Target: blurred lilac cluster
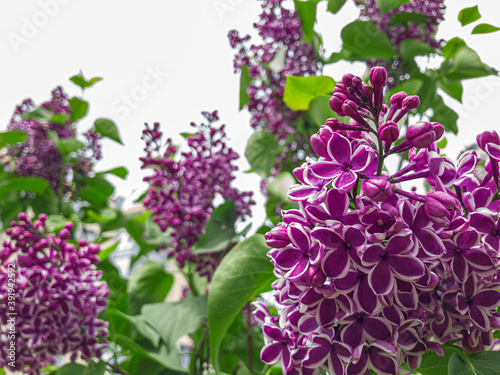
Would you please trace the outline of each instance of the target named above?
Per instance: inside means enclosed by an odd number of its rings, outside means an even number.
[[[230,186],[235,177],[232,173],[238,169],[233,163],[240,156],[226,145],[225,125],[218,127],[212,125],[219,119],[216,111],[202,113],[208,123],[199,125],[191,123],[197,132],[187,136],[189,151],[178,153],[178,148],[172,144],[172,139],[167,139],[165,151],[163,151],[162,136],[159,123],[155,123],[153,128],[147,126],[143,133],[146,156],[140,159],[143,163],[142,168],[153,168],[154,174],[144,179],[149,185],[149,191],[143,202],[144,206],[152,211],[155,221],[162,231],[170,230],[171,240],[168,256],[173,257],[181,268],[187,263],[195,264],[198,273],[210,279],[224,253],[194,254],[193,248],[204,233],[206,225],[214,208],[214,198],[221,197],[225,200],[234,200],[238,220],[245,220],[251,213],[250,208],[254,203],[251,192],[242,192]]]
[[[106,306],[109,289],[105,282],[101,281],[102,272],[96,269],[100,247],[81,239],[75,246],[71,238],[73,223],[69,222],[55,235],[47,233],[46,224],[47,216],[42,214],[33,222],[22,212],[6,231],[11,240],[5,240],[0,256],[1,265],[0,270],[0,308],[3,312],[0,331],[0,367],[7,366],[7,350],[11,341],[7,334],[9,313],[15,314],[16,342],[16,354],[15,369],[30,374],[39,374],[42,367],[54,363],[56,355],[71,354],[72,362],[79,357],[84,360],[101,356],[102,350],[106,347],[107,323],[97,317]],[[14,301],[8,300],[6,267],[10,263],[15,263],[15,272]]]
[[[27,133],[28,139],[22,143],[9,148],[8,153],[10,157],[4,164],[11,167],[12,171],[23,176],[36,176],[46,179],[56,192],[61,192],[61,182],[69,185],[80,177],[86,175],[93,170],[95,163],[102,158],[100,141],[102,137],[92,131],[87,132],[82,135],[85,141],[83,149],[77,151],[70,162],[65,167],[64,177],[62,176],[63,162],[61,154],[50,137],[49,132],[53,131],[59,139],[77,138],[78,134],[76,124],[71,122],[71,111],[68,97],[60,86],[52,91],[51,100],[43,103],[41,107],[55,116],[59,116],[63,120],[59,123],[47,122],[35,119],[27,119],[25,115],[37,108],[31,99],[24,100],[16,109],[7,130],[21,130]],[[66,191],[70,188],[65,185],[62,190]]]
[[[289,190],[289,199],[298,203],[299,208],[283,212],[283,221],[266,234],[267,243],[272,249],[269,254],[279,279],[273,284],[280,319],[271,316],[262,303],[257,303],[256,316],[263,325],[266,343],[261,353],[262,360],[268,364],[280,361],[285,374],[315,374],[320,367],[332,374],[368,374],[370,370],[383,374],[396,374],[404,362],[413,370],[419,367],[424,353],[429,349],[443,355],[442,344],[457,340],[471,354],[494,345],[493,331],[500,328],[500,270],[499,266],[500,236],[500,187],[499,182],[500,138],[496,132],[486,132],[478,136],[478,144],[487,157],[482,162],[478,152],[471,150],[463,152],[456,163],[441,154],[436,142],[444,133],[443,125],[423,121],[409,126],[405,134],[401,134],[397,123],[419,104],[419,98],[400,91],[391,97],[389,107],[382,103],[383,90],[387,83],[387,71],[377,66],[369,74],[370,85],[365,85],[359,77],[347,75],[335,87],[329,104],[338,115],[351,117],[350,125],[331,118],[310,141],[319,158],[311,159],[293,171],[299,183]],[[409,162],[393,174],[385,166],[386,157],[409,150]],[[406,181],[425,181],[431,188],[424,194],[406,190],[400,184]]]
[[[321,65],[314,56],[311,45],[302,42],[303,37],[302,24],[296,12],[283,7],[284,0],[266,0],[261,3],[263,9],[258,22],[253,24],[262,39],[262,44],[253,44],[248,46],[250,36],[240,37],[238,30],[231,30],[228,35],[231,47],[238,51],[234,59],[235,72],[239,71],[244,66],[248,69],[251,79],[247,89],[249,97],[248,109],[251,115],[251,126],[257,129],[263,129],[272,133],[279,141],[283,141],[293,132],[292,140],[287,143],[282,153],[278,155],[275,168],[279,171],[287,161],[297,161],[297,146],[307,144],[307,139],[293,128],[294,124],[301,115],[289,109],[283,102],[283,95],[287,75],[300,76],[317,75],[321,70]],[[283,61],[278,62],[279,68],[274,70],[269,64],[275,59]]]

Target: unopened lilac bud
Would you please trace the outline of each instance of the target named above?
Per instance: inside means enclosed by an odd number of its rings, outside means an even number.
[[[71,238],[71,234],[69,230],[65,228],[60,231],[59,231],[58,235],[61,239],[66,240],[70,238]]]
[[[400,91],[391,96],[390,101],[390,105],[392,106],[396,106],[401,107],[403,101],[407,96],[406,92],[402,91]]]
[[[352,80],[354,76],[353,74],[345,74],[342,78],[342,84],[346,86],[347,87],[351,86]]]
[[[484,151],[486,152],[486,145],[490,143],[497,144],[495,145],[500,145],[500,138],[497,132],[495,131],[486,131],[476,136],[476,138],[478,146]]]
[[[314,134],[310,139],[313,150],[320,156],[326,157],[328,156],[327,147],[326,145],[321,138],[319,134]]]
[[[356,88],[361,88],[361,87],[363,83],[361,78],[357,76],[356,76],[352,78],[352,82],[351,85]]]
[[[458,200],[447,193],[442,191],[432,191],[427,194],[425,201],[425,211],[429,218],[444,218],[448,216],[451,212],[460,209],[460,204]]]
[[[405,107],[409,110],[416,109],[420,104],[420,100],[418,96],[414,95],[410,96],[408,96],[404,99],[402,103],[404,107]]]
[[[287,228],[284,226],[277,226],[270,231],[265,234],[266,244],[273,248],[282,248],[290,244],[290,239],[287,232]]]
[[[372,86],[367,85],[363,85],[362,87],[362,91],[366,96],[370,96],[373,95],[374,90]]]
[[[343,104],[342,107],[342,111],[348,116],[357,116],[358,114],[358,107],[356,103],[354,101],[350,100],[346,100]]]
[[[377,202],[382,202],[389,198],[392,194],[392,187],[390,183],[385,179],[381,177],[376,177],[368,180],[364,183],[363,188],[367,196],[371,199]]]
[[[386,121],[388,122],[384,122],[379,126],[378,131],[378,135],[381,140],[388,143],[392,143],[396,141],[399,137],[399,129],[396,123],[392,121]]]
[[[374,67],[370,69],[369,76],[370,83],[371,83],[373,87],[377,86],[382,87],[386,85],[387,81],[387,72],[385,68],[381,67]]]
[[[340,93],[336,93],[330,98],[329,102],[331,109],[335,112],[341,116],[344,116],[342,109],[344,102],[347,98],[344,94]]]
[[[68,222],[64,225],[64,229],[65,228],[70,231],[72,231],[74,227],[74,223],[72,222]]]
[[[426,148],[432,144],[435,140],[436,134],[433,130],[432,124],[429,122],[419,122],[416,124],[410,125],[408,129],[406,137],[410,144],[415,147],[420,148]]]
[[[318,287],[323,286],[327,278],[323,271],[319,265],[311,265],[307,270],[304,276],[305,281],[309,283],[314,287]]]
[[[434,131],[435,135],[435,139],[436,141],[442,137],[444,133],[444,126],[437,122],[432,122],[432,130]]]

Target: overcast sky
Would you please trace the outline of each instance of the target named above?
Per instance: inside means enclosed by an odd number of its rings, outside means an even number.
[[[143,144],[140,138],[145,122],[161,122],[164,131],[172,138],[179,139],[178,133],[188,130],[190,121],[200,122],[200,111],[218,109],[222,121],[226,123],[231,146],[242,155],[251,132],[248,113],[238,111],[239,76],[233,74],[232,63],[233,52],[227,41],[227,32],[234,27],[245,33],[253,33],[252,25],[258,18],[260,2],[252,0],[146,0],[142,1],[94,0],[3,0],[0,4],[0,121],[2,130],[6,127],[16,104],[26,97],[31,97],[38,103],[49,98],[50,91],[60,84],[72,95],[78,95],[81,91],[67,79],[81,70],[88,77],[100,76],[105,79],[86,92],[85,97],[90,103],[89,115],[80,125],[82,130],[89,128],[97,117],[111,117],[118,124],[125,146],[104,140],[104,158],[97,166],[98,171],[123,164],[130,172],[128,181],[114,180],[119,195],[136,198],[145,188],[138,158],[142,155]],[[500,78],[486,78],[465,82],[464,106],[452,99],[446,101],[461,115],[459,137],[449,137],[448,154],[454,156],[482,130],[499,129],[498,110],[500,106]],[[458,11],[472,3],[464,0],[448,0],[447,20],[440,29],[438,36],[448,39],[458,35],[479,53],[484,62],[500,70],[500,55],[498,51],[500,34],[470,35],[473,25],[462,28],[457,20]],[[322,33],[328,52],[338,51],[340,47],[340,29],[357,17],[358,11],[350,2],[337,16],[325,13],[326,2],[320,3],[317,30]],[[483,22],[500,25],[498,1],[477,0]],[[339,63],[325,69],[325,73],[338,80],[346,72],[361,74],[364,69],[362,64]],[[258,175],[238,173],[237,185],[243,189],[258,191],[260,181]],[[263,217],[263,199],[259,196],[255,212],[259,223]],[[249,168],[243,157],[239,164],[242,171]]]

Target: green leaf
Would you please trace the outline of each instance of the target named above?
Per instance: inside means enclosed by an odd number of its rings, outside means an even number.
[[[315,76],[303,77],[287,76],[283,99],[286,105],[291,109],[295,111],[302,110],[307,110],[311,101],[316,97],[327,94],[331,94],[335,84],[335,82],[331,77],[325,76]]]
[[[430,350],[425,352],[422,357],[422,361],[420,366],[417,370],[419,374],[424,375],[440,375],[447,374],[448,370],[448,363],[452,355],[460,351],[453,346],[446,345],[443,347],[444,351],[444,356],[440,356],[435,352]]]
[[[411,0],[376,0],[376,2],[381,12],[384,13],[390,10],[397,8],[406,3],[410,1]]]
[[[213,212],[206,226],[205,231],[196,246],[194,253],[212,253],[226,250],[233,239],[235,234],[236,208],[233,200],[228,200],[216,208]]]
[[[46,223],[47,231],[50,233],[54,233],[59,231],[64,228],[65,224],[69,222],[70,220],[62,216],[58,215],[49,215],[47,218]]]
[[[458,50],[466,45],[465,41],[460,38],[456,37],[451,39],[450,39],[442,49],[442,53],[443,57],[447,59],[451,59],[455,57]]]
[[[14,177],[6,182],[0,186],[0,199],[3,199],[7,193],[12,192],[32,192],[36,194],[42,194],[46,191],[50,184],[45,179],[38,177],[20,177]]]
[[[472,32],[472,34],[482,34],[495,32],[500,30],[500,28],[492,25],[490,24],[483,23],[475,26]]]
[[[422,75],[418,75],[419,79],[423,82],[417,94],[420,99],[420,104],[417,109],[418,113],[423,113],[427,111],[435,102],[437,95],[437,81],[434,77],[430,77],[424,74],[420,74]]]
[[[437,145],[440,149],[444,149],[448,143],[448,141],[446,137],[442,137],[444,138],[440,141],[436,143]]]
[[[80,74],[70,77],[70,80],[75,84],[83,89],[83,90],[94,85],[96,83],[102,80],[102,78],[100,77],[96,77],[89,79],[91,80],[87,80],[83,77],[83,73],[80,73]]]
[[[486,76],[494,74],[497,74],[496,70],[483,63],[477,53],[469,47],[462,46],[457,52],[449,68],[444,70],[444,73],[447,79],[452,81],[468,79]]]
[[[52,141],[63,157],[65,157],[72,153],[76,152],[84,148],[84,144],[74,138],[59,138],[55,131],[49,131],[48,135]]]
[[[458,15],[458,19],[462,26],[465,26],[471,23],[476,21],[481,18],[477,5],[475,5],[475,6],[467,8],[462,9],[459,13]]]
[[[91,209],[87,210],[87,215],[93,220],[101,223],[105,223],[110,222],[116,219],[118,215],[117,216],[117,212],[113,209],[107,207],[102,210],[98,213]]]
[[[83,118],[87,114],[88,110],[88,102],[77,97],[73,97],[69,100],[71,112],[71,118],[72,122],[75,122]]]
[[[128,170],[124,167],[117,167],[112,169],[95,173],[98,175],[112,174],[120,178],[125,180],[128,174]]]
[[[109,258],[109,257],[112,253],[118,247],[120,243],[120,241],[118,241],[113,244],[103,249],[97,254],[101,262]]]
[[[106,364],[103,360],[98,362],[89,364],[86,369],[85,375],[104,375],[106,372]]]
[[[366,60],[375,59],[381,59],[391,61],[397,53],[394,49],[387,35],[380,31],[372,22],[362,21],[355,21],[342,28],[341,35],[343,42],[343,48],[355,54],[357,58]]]
[[[62,367],[61,367],[57,373],[57,375],[85,375],[86,370],[85,366],[72,362],[71,362]]]
[[[314,25],[316,21],[317,1],[313,0],[308,1],[294,0],[295,8],[298,15],[301,21],[302,25],[302,30],[306,37],[310,37],[313,33]]]
[[[456,134],[458,133],[458,129],[457,122],[459,116],[452,109],[445,105],[443,100],[441,96],[437,95],[432,107],[434,112],[433,116],[431,117],[431,121],[439,122],[443,125],[446,131],[452,132]]]
[[[40,106],[34,110],[29,112],[25,114],[22,114],[21,117],[30,120],[35,120],[41,122],[47,122],[53,115],[53,113]]]
[[[433,48],[432,48],[427,44],[421,41],[414,39],[406,39],[401,42],[400,47],[400,54],[404,59],[408,61],[412,59],[417,56],[425,56],[431,54],[435,52]]]
[[[219,347],[228,329],[247,301],[254,296],[271,289],[271,284],[276,278],[273,273],[273,267],[267,255],[268,249],[263,235],[254,235],[239,244],[228,253],[222,260],[215,272],[210,289],[208,307],[208,319],[210,338],[211,355],[214,363],[218,364]]]
[[[252,80],[250,74],[246,65],[243,65],[241,69],[240,82],[240,95],[239,110],[243,109],[243,107],[249,103],[250,99],[250,98],[247,91],[249,85]]]
[[[453,98],[459,101],[460,102],[462,102],[463,88],[463,84],[459,81],[450,81],[443,77],[441,77],[439,81],[439,87],[446,93]]]
[[[245,151],[245,155],[253,170],[266,179],[271,174],[271,169],[274,165],[274,161],[281,148],[274,135],[269,132],[264,130],[260,130],[253,133],[249,139]]]
[[[172,285],[174,280],[173,276],[167,273],[163,264],[155,261],[147,261],[139,266],[132,274],[127,286],[129,310],[130,315],[134,315],[139,314],[143,305],[159,302],[163,302],[169,291]]]
[[[328,0],[328,4],[327,9],[328,11],[334,14],[338,13],[342,8],[343,7],[347,0]]]
[[[57,124],[62,125],[66,125],[68,121],[71,117],[69,115],[63,114],[55,114],[57,115],[53,115],[48,121],[48,122]]]
[[[313,99],[310,103],[308,112],[311,118],[316,125],[320,126],[325,124],[325,122],[328,118],[337,117],[335,113],[332,110],[329,103],[330,96],[323,95]]]
[[[123,142],[121,141],[118,129],[115,123],[111,120],[103,118],[98,118],[94,123],[95,132],[116,142],[123,145]]]
[[[206,315],[206,295],[194,297],[190,294],[184,300],[176,302],[160,303],[151,304],[143,306],[142,310],[142,314],[148,323],[156,329],[166,344],[168,348],[175,348],[176,341],[183,335],[192,333],[202,326],[202,321]]]
[[[154,220],[154,215],[149,215],[145,221],[146,243],[154,247],[163,246],[171,239],[170,235],[170,231],[168,228],[164,233],[160,228]]]
[[[387,95],[389,98],[396,93],[402,91],[406,92],[409,95],[417,95],[422,87],[423,83],[421,79],[415,78],[411,78],[411,79],[404,81],[399,85],[391,89]]]
[[[0,148],[2,148],[6,146],[7,145],[13,145],[17,143],[25,142],[28,138],[28,134],[23,131],[19,130],[11,130],[13,131],[1,132],[0,133]]]
[[[423,24],[431,16],[416,12],[410,12],[398,13],[400,12],[394,14],[388,23],[388,26],[391,27],[398,25],[404,25],[407,29],[410,21],[413,25],[418,23]],[[417,40],[415,39],[406,39],[409,40]]]
[[[473,355],[469,355],[465,353],[452,355],[449,362],[448,374],[453,375],[496,375],[500,374],[500,352],[496,351],[482,351]]]

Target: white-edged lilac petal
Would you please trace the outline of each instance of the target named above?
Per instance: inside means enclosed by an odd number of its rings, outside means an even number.
[[[394,280],[390,269],[388,264],[384,262],[379,262],[370,272],[368,278],[369,285],[374,292],[378,295],[385,295],[389,293],[393,288],[394,284]]]
[[[387,257],[387,261],[390,266],[397,276],[403,279],[416,280],[423,276],[425,273],[425,266],[423,262],[419,259],[413,256],[409,255],[403,255],[401,256],[391,256]]]
[[[324,161],[320,161],[315,163],[310,166],[312,172],[318,177],[325,179],[331,179],[335,177],[344,172],[345,168],[340,165],[333,162]]]
[[[286,351],[286,344],[282,342],[277,342],[266,345],[262,348],[261,353],[261,359],[264,363],[269,364],[273,364],[277,362],[280,358],[282,355],[283,351]]]
[[[343,277],[346,275],[350,268],[349,256],[346,250],[342,249],[332,250],[328,251],[322,261],[322,268],[326,276],[334,279]]]
[[[349,140],[338,133],[334,133],[328,142],[328,153],[332,159],[333,159],[339,164],[343,165],[347,165],[351,158],[351,144]]]

